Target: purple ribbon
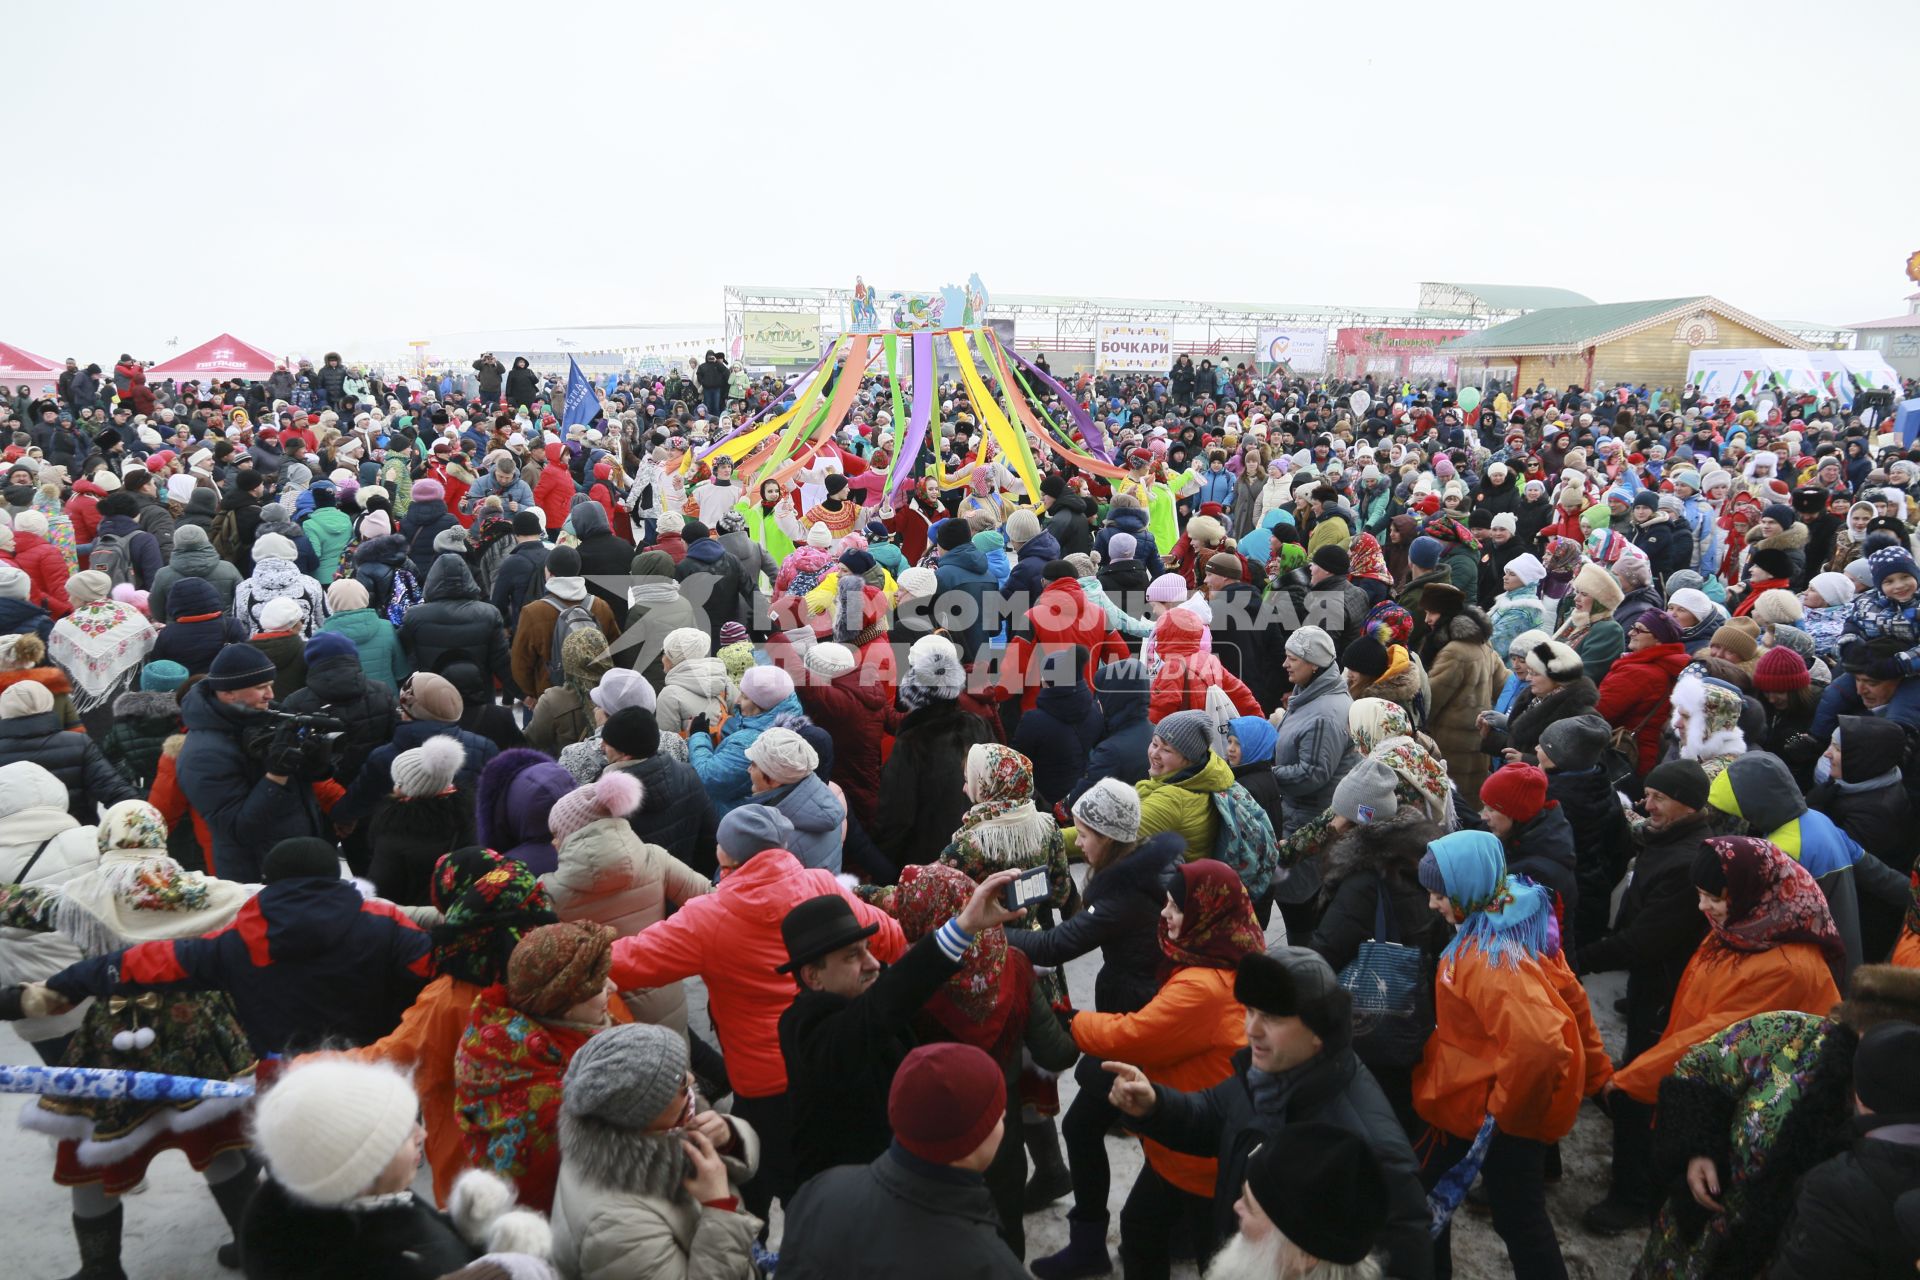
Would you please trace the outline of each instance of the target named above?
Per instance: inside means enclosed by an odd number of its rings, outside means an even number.
[[[929,334],[902,335],[902,340],[911,342],[913,401],[910,423],[894,461],[895,476],[889,496],[890,501],[898,497],[911,477],[913,464],[930,427],[933,408],[939,392],[935,377],[934,335]]]
[[[1029,362],[1013,349],[1000,343],[999,348],[1008,358],[1016,363],[1032,378],[1051,390],[1064,404],[1083,442],[1094,456],[1104,463],[1112,465],[1113,459],[1103,433],[1085,407],[1072,397],[1065,387],[1049,374]]]
[[[761,409],[739,424],[723,438],[712,442],[702,451],[696,454],[696,460],[703,461],[722,445],[748,431],[767,417],[779,410],[785,398],[785,396],[775,398]],[[825,365],[833,350],[831,343],[824,355],[804,374],[790,385],[794,392],[793,397],[796,405],[800,397],[798,389],[804,387],[808,379]]]

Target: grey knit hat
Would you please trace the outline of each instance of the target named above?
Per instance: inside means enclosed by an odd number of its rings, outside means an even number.
[[[1153,736],[1162,740],[1174,751],[1189,762],[1201,763],[1206,761],[1213,747],[1215,731],[1213,720],[1202,710],[1182,710],[1167,716],[1154,728]]]
[[[1336,651],[1331,637],[1324,629],[1312,625],[1306,625],[1297,629],[1288,636],[1284,651],[1289,655],[1302,659],[1321,669],[1334,665],[1336,659]]]
[[[1332,806],[1335,813],[1353,823],[1363,825],[1392,817],[1397,813],[1399,803],[1396,794],[1397,777],[1387,765],[1369,756],[1358,761],[1339,782],[1334,791]]]
[[[625,1129],[644,1131],[674,1100],[686,1080],[689,1062],[687,1043],[672,1029],[652,1024],[635,1023],[618,1025],[593,1035],[574,1055],[563,1078],[562,1115],[594,1118]]]
[[[1540,734],[1539,744],[1559,772],[1579,772],[1592,768],[1597,764],[1610,739],[1612,730],[1607,721],[1592,712],[1554,722]]]
[[[731,811],[719,822],[716,837],[719,847],[735,860],[742,862],[762,851],[770,848],[789,849],[796,833],[789,819],[778,810],[765,805],[746,803]]]
[[[1072,814],[1077,825],[1125,845],[1138,840],[1141,809],[1139,796],[1134,788],[1113,778],[1103,778],[1092,785],[1073,806]]]

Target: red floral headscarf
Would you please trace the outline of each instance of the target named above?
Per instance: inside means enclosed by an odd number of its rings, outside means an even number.
[[[1705,844],[1718,860],[1729,908],[1724,926],[1709,920],[1713,940],[1729,950],[1756,953],[1794,942],[1814,943],[1833,961],[1844,957],[1843,945],[1822,890],[1806,869],[1771,842],[1757,837],[1735,836],[1706,839]]]
[[[961,968],[924,1007],[950,1038],[977,1046],[1001,1060],[1024,1033],[1032,970],[1023,954],[1009,949],[1003,928],[993,927],[978,934],[964,956]],[[916,942],[959,914],[977,887],[965,873],[943,863],[903,867],[890,907],[909,942]]]
[[[1184,882],[1183,924],[1178,937],[1170,936],[1164,917],[1158,924],[1160,948],[1173,967],[1199,967],[1235,970],[1244,955],[1265,952],[1265,939],[1245,887],[1234,870],[1216,859],[1203,859],[1178,865],[1177,873]]]

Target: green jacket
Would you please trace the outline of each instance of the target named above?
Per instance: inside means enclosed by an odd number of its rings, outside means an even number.
[[[1234,784],[1233,770],[1221,756],[1210,752],[1208,761],[1195,772],[1143,780],[1135,784],[1142,805],[1138,840],[1144,841],[1162,832],[1173,831],[1186,840],[1188,860],[1214,856],[1218,833],[1218,821],[1211,798]],[[1078,852],[1074,832],[1068,832],[1070,852]]]
[[[323,587],[329,585],[337,575],[341,556],[352,537],[353,525],[352,518],[338,508],[316,507],[306,518],[301,526],[318,559],[318,565],[314,577]]]

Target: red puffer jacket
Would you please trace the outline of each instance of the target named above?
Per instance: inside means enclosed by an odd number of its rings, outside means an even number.
[[[1626,651],[1612,663],[1598,690],[1597,713],[1616,729],[1634,730],[1638,746],[1638,771],[1643,775],[1659,762],[1662,735],[1670,715],[1669,696],[1680,671],[1692,661],[1682,644],[1675,642]]]
[[[828,732],[834,746],[830,778],[843,789],[850,808],[864,828],[872,829],[877,811],[883,740],[895,722],[890,690],[875,678],[876,672],[863,665],[824,684],[812,673],[795,691],[809,717]]]
[[[1208,689],[1216,684],[1225,691],[1241,714],[1253,716],[1265,715],[1256,698],[1242,681],[1227,671],[1215,656],[1200,649],[1203,626],[1197,614],[1178,606],[1162,616],[1153,633],[1154,654],[1159,665],[1152,679],[1147,720],[1154,724],[1180,710],[1204,709]]]

